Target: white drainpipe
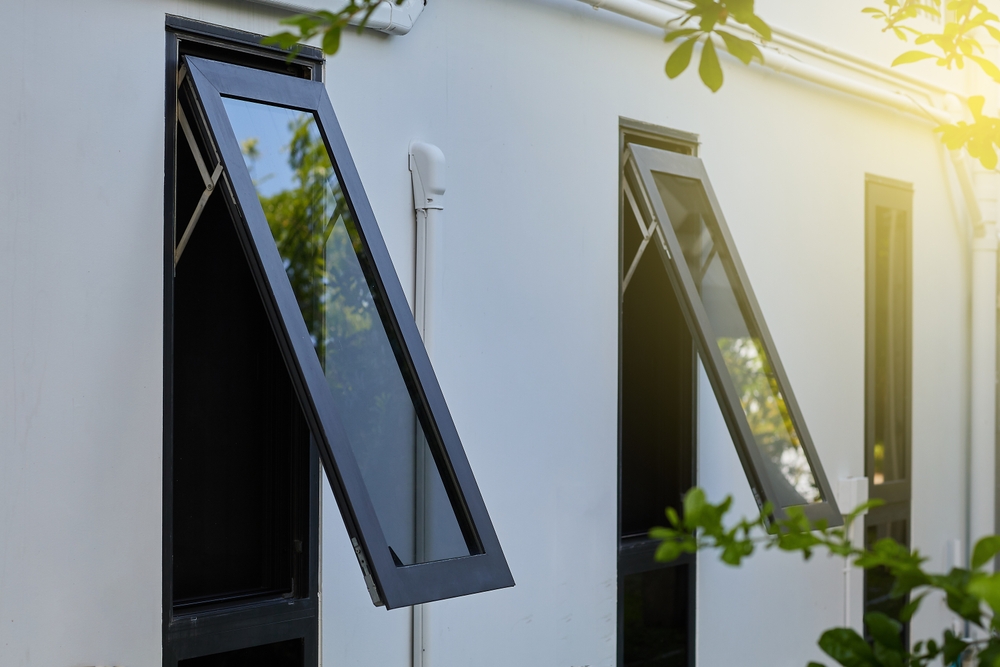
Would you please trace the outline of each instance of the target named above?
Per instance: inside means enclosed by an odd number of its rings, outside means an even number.
[[[968,494],[966,508],[966,558],[971,555],[971,548],[979,537],[997,532],[995,512],[996,492],[996,451],[997,264],[997,231],[999,179],[996,172],[978,171],[974,181],[968,169],[967,160],[954,150],[952,160],[961,189],[966,209],[973,227],[971,281],[971,350],[968,464]],[[954,114],[929,105],[923,105],[909,96],[813,66],[768,48],[764,53],[764,67],[939,123],[953,123],[959,116],[958,100],[949,95],[942,101],[952,107]],[[649,0],[579,0],[597,9],[603,9],[661,28],[678,16],[683,6],[667,0],[656,2]],[[997,107],[996,86],[993,87],[992,109]],[[810,48],[835,52],[813,42]]]
[[[994,170],[986,170],[977,164],[974,187],[981,214],[980,224],[975,227],[972,248],[972,295],[971,378],[969,500],[968,555],[979,538],[997,533],[996,518],[996,433],[997,271],[997,224],[1000,187],[1000,175]],[[985,91],[987,113],[996,113],[1000,95],[997,83],[977,72],[977,89]],[[986,55],[995,63],[998,51],[994,46]]]
[[[409,163],[416,221],[416,250],[414,315],[429,355],[433,356],[433,337],[434,309],[439,295],[442,272],[440,265],[445,184],[445,159],[441,150],[434,145],[414,141],[409,147]],[[429,605],[414,605],[411,612],[411,667],[426,667],[429,662],[427,653],[426,630],[430,609]],[[418,505],[417,520],[417,535],[419,544],[423,521],[421,510]],[[418,480],[425,477],[418,459]]]
[[[408,33],[423,10],[426,3],[425,0],[404,0],[400,5],[390,0],[383,0],[373,12],[364,27],[394,35],[404,35]],[[335,11],[343,7],[345,3],[335,0],[245,0],[253,3],[276,8],[293,13],[313,13],[320,10]],[[362,16],[356,16],[350,23],[357,26],[362,21]]]

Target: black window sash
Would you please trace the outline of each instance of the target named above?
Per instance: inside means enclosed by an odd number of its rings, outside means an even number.
[[[778,497],[766,472],[764,455],[758,448],[737,392],[715,339],[706,310],[665,207],[659,196],[653,175],[654,171],[700,181],[715,219],[719,236],[714,242],[721,243],[738,277],[733,289],[757,331],[822,497],[821,502],[799,505],[810,520],[825,520],[828,525],[841,525],[843,520],[786,375],[715,195],[703,163],[699,158],[633,144],[628,144],[627,164],[632,170],[631,181],[641,192],[633,193],[648,224],[650,217],[657,224],[663,243],[656,242],[656,233],[650,241],[656,246],[680,300],[686,319],[699,348],[700,355],[758,505],[771,501],[774,506],[773,517],[781,520],[787,513],[774,499]]]
[[[237,228],[308,422],[375,604],[395,608],[510,586],[514,583],[484,502],[370,206],[323,83],[197,58],[187,58],[188,76],[204,116],[203,120],[218,150],[225,171],[224,190],[239,222]],[[415,383],[422,402],[433,430],[426,435],[434,458],[446,465],[437,465],[472,555],[403,566],[395,565],[321,366],[225,109],[223,96],[312,113],[376,273],[372,289],[379,291],[392,312],[384,325],[402,346],[406,365],[403,370]]]

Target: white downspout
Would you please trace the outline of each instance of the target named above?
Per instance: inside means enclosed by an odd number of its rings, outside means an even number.
[[[996,533],[996,419],[997,289],[997,229],[1000,177],[996,170],[987,170],[977,163],[974,178],[974,187],[980,214],[979,224],[974,227],[972,250],[971,356],[972,360],[970,396],[969,517],[969,531],[966,555],[971,556],[974,545],[982,537]],[[1000,103],[998,86],[988,77],[978,73],[977,89],[985,92],[987,113],[995,113]],[[997,50],[995,46],[986,55],[996,63]],[[986,568],[993,569],[990,562]]]
[[[427,0],[404,0],[399,5],[391,0],[383,0],[373,12],[364,27],[394,35],[405,35],[410,31],[424,8]],[[335,11],[343,7],[345,3],[337,0],[245,0],[253,3],[276,8],[293,13],[314,13],[320,10]],[[362,19],[360,15],[350,21],[351,25],[358,25]]]
[[[439,147],[415,141],[409,147],[409,163],[416,221],[416,254],[414,316],[429,355],[433,355],[433,313],[440,290],[441,270],[440,263],[441,231],[445,186],[445,158]],[[412,667],[427,667],[426,627],[430,608],[426,605],[414,605],[411,609],[411,625]],[[418,501],[417,522],[418,550],[422,542],[422,506]],[[418,458],[417,480],[424,479],[422,458]]]

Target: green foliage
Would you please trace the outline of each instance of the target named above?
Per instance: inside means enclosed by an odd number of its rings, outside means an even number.
[[[995,40],[1000,39],[997,16],[982,3],[975,0],[950,0],[946,5],[949,19],[944,24],[940,33],[924,32],[906,23],[923,13],[940,17],[939,10],[918,0],[883,0],[884,10],[871,7],[861,10],[886,23],[883,31],[892,31],[900,40],[907,41],[912,35],[915,45],[929,45],[940,53],[930,53],[920,50],[911,50],[902,54],[893,62],[893,66],[937,58],[937,65],[950,69],[954,66],[961,69],[967,59],[977,64],[988,75],[1000,83],[1000,68],[982,56],[984,49],[976,37],[977,30],[982,28]]]
[[[980,40],[984,34],[1000,43],[1000,18],[979,0],[948,0],[945,4],[946,20],[939,32],[926,32],[921,28],[927,24],[912,23],[922,15],[941,17],[940,9],[924,0],[882,0],[882,7],[865,7],[862,12],[883,23],[883,32],[890,32],[903,41],[922,48],[904,51],[891,64],[897,66],[932,60],[941,67],[962,69],[970,61],[995,81],[1000,82],[1000,67],[985,56],[985,50]],[[724,78],[717,51],[718,44],[747,66],[754,58],[763,63],[764,57],[758,45],[752,41],[738,37],[725,28],[732,22],[742,24],[754,34],[758,41],[765,42],[771,38],[771,28],[754,12],[754,0],[687,0],[692,7],[666,25],[665,42],[679,42],[666,61],[665,72],[672,80],[689,68],[696,44],[702,44],[699,74],[704,84],[714,93],[721,88]],[[964,148],[987,169],[995,169],[998,163],[997,150],[1000,146],[1000,118],[982,114],[983,102],[982,97],[972,97],[967,101],[972,120],[943,125],[934,130],[942,135],[942,141],[952,150]]]
[[[820,649],[842,667],[926,667],[939,661],[949,666],[964,655],[976,655],[979,665],[1000,667],[1000,573],[988,574],[983,569],[1000,551],[1000,536],[985,537],[975,544],[970,569],[956,568],[943,575],[924,570],[926,558],[886,537],[868,548],[856,547],[849,538],[851,525],[866,511],[881,504],[880,500],[871,500],[846,515],[844,527],[830,528],[823,522],[811,523],[800,508],[787,508],[787,519],[776,521],[770,519],[772,508],[766,505],[756,518],[727,522],[727,514],[733,505],[731,496],[716,504],[709,502],[701,489],[693,488],[684,497],[682,515],[670,508],[665,511],[669,526],[651,529],[649,536],[660,541],[655,558],[665,563],[685,554],[706,550],[717,551],[722,562],[737,567],[758,548],[797,552],[808,560],[818,549],[849,559],[854,566],[868,570],[881,568],[893,578],[894,584],[890,594],[895,599],[909,598],[896,619],[878,611],[865,614],[868,641],[851,628],[833,628],[824,632],[818,642]],[[901,637],[902,624],[910,620],[928,594],[934,591],[943,593],[948,607],[957,615],[988,632],[988,638],[973,642],[959,637],[949,630],[944,632],[939,642],[932,639],[916,642],[911,649],[903,645]],[[808,667],[826,667],[820,663],[811,662]]]
[[[362,16],[361,20],[357,28],[359,32],[363,30],[371,15],[384,0],[349,0],[344,7],[334,12],[322,10],[314,13],[299,14],[282,19],[279,23],[292,27],[292,31],[284,31],[265,38],[261,43],[279,46],[290,51],[289,59],[293,58],[301,48],[300,44],[320,35],[323,53],[333,55],[339,51],[342,32],[356,16]],[[401,4],[403,0],[391,0],[397,4]]]
[[[967,61],[972,62],[994,81],[1000,82],[1000,67],[984,56],[985,51],[978,38],[984,33],[993,40],[1000,42],[1000,18],[979,0],[949,0],[945,5],[946,19],[940,32],[925,32],[907,23],[924,13],[940,17],[939,10],[918,0],[883,0],[884,8],[867,8],[862,10],[884,23],[883,31],[892,31],[900,40],[907,41],[912,37],[914,45],[925,48],[903,52],[891,64],[896,66],[931,60],[941,67],[962,69]],[[971,123],[964,121],[940,126],[934,130],[942,135],[942,140],[952,151],[965,147],[970,156],[979,160],[986,169],[995,169],[998,163],[996,147],[1000,146],[1000,118],[982,114],[984,99],[975,95],[966,102],[973,119]]]
[[[949,149],[956,150],[965,147],[970,156],[979,160],[986,169],[993,169],[997,167],[998,161],[996,148],[1000,145],[1000,118],[987,116],[981,112],[985,101],[982,96],[974,96],[969,98],[967,104],[973,120],[970,124],[965,121],[939,126],[935,131],[941,133],[942,140]]]
[[[666,43],[682,40],[669,57],[665,66],[666,75],[672,79],[684,72],[690,63],[694,48],[700,42],[702,46],[699,73],[701,80],[714,93],[722,87],[723,74],[713,37],[717,37],[728,52],[747,65],[755,58],[762,63],[763,55],[755,42],[737,36],[725,28],[730,21],[744,25],[763,41],[770,40],[771,29],[754,11],[754,0],[689,0],[692,6],[680,16],[667,24]],[[696,22],[698,27],[686,27]]]

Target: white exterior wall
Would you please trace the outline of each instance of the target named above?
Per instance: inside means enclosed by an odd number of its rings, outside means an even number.
[[[967,256],[945,163],[929,123],[774,73],[725,64],[726,85],[712,96],[691,72],[670,83],[661,72],[667,53],[658,30],[567,0],[432,0],[407,37],[347,33],[342,53],[328,62],[328,89],[403,284],[412,291],[414,233],[406,146],[416,138],[442,147],[449,167],[441,300],[436,310],[434,364],[518,586],[428,606],[428,666],[614,665],[616,645],[618,118],[627,117],[700,134],[703,159],[831,482],[863,474],[864,284],[864,174],[868,172],[914,183],[913,442],[913,544],[942,567],[947,540],[963,538],[968,377]],[[260,33],[274,32],[279,14],[239,2],[14,1],[1,6],[0,166],[0,665],[157,665],[161,656],[162,275],[164,15],[170,13]],[[791,555],[768,552],[735,571],[704,555],[698,563],[698,664],[797,665],[821,657],[815,643],[821,631],[844,620],[842,564],[819,555],[806,565]],[[325,665],[409,665],[409,611],[372,608],[335,506],[327,495],[323,548],[323,661]],[[759,8],[767,20],[886,62],[896,46],[884,37],[854,39],[871,25],[858,12],[865,2],[809,3],[772,0]],[[739,513],[755,512],[747,483],[707,382],[699,394],[699,481],[715,499],[732,492]],[[914,621],[914,638],[940,629],[949,616],[935,601]]]

